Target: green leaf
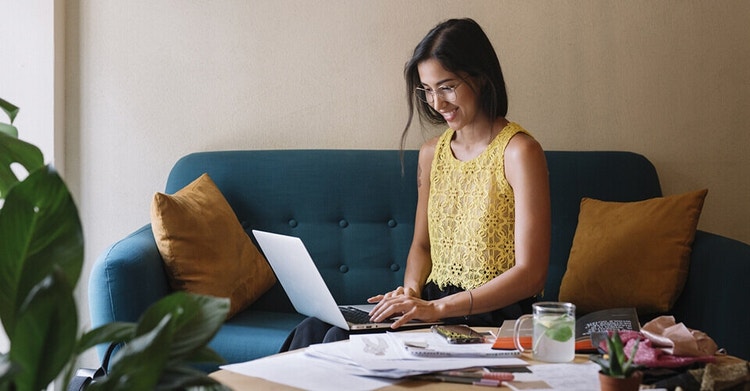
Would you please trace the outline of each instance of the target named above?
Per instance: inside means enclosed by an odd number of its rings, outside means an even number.
[[[135,335],[136,324],[129,322],[113,322],[101,326],[85,333],[80,339],[76,348],[76,353],[80,354],[89,349],[99,344],[115,342],[129,342]]]
[[[608,353],[610,357],[610,375],[615,376],[622,376],[622,343],[619,337],[619,333],[615,332],[612,337],[608,338]]]
[[[107,378],[90,386],[89,390],[121,390],[125,391],[134,390],[154,390],[167,362],[174,334],[171,314],[167,314],[152,330],[133,339],[117,351],[112,359],[109,372]]]
[[[28,173],[30,173],[43,167],[44,161],[42,152],[34,145],[21,140],[4,132],[0,132],[0,199],[6,198],[9,189],[19,182],[19,179],[11,168],[12,164],[17,163],[24,167]]]
[[[559,342],[563,342],[567,341],[573,337],[573,332],[571,327],[566,323],[556,323],[551,327],[545,330],[545,335],[550,338],[554,340]]]
[[[34,172],[11,189],[0,212],[0,294],[0,315],[7,334],[12,335],[16,326],[16,317],[22,303],[38,283],[43,280],[57,268],[64,276],[72,291],[79,278],[83,262],[83,235],[77,209],[65,184],[54,169],[48,166]]]
[[[18,131],[16,127],[12,125],[13,122],[17,114],[18,114],[19,108],[12,104],[0,98],[0,107],[6,114],[10,120],[10,124],[0,122],[0,133],[4,133],[14,138],[18,138]],[[2,193],[0,190],[0,196]]]
[[[136,336],[115,354],[112,360],[110,373],[107,380],[97,384],[95,389],[165,389],[182,389],[186,386],[210,386],[214,389],[215,382],[204,373],[189,366],[189,363],[208,362],[223,362],[222,358],[206,345],[222,325],[229,309],[229,299],[198,295],[183,292],[176,292],[161,299],[146,310],[137,324],[105,325],[86,334],[82,339],[79,349],[106,341],[112,337],[131,338],[130,332]],[[157,381],[153,386],[145,381],[136,383],[129,378],[138,376]],[[141,367],[142,363],[148,363],[147,367]]]
[[[0,99],[0,107],[6,114],[9,118],[10,120],[11,125],[15,119],[15,118],[19,111],[18,107],[5,100],[1,98]]]
[[[178,342],[173,348],[176,353],[183,353],[192,356],[197,352],[210,350],[205,347],[216,334],[225,321],[230,305],[229,299],[197,295],[189,295],[196,305],[194,313],[187,313],[178,319],[176,338]],[[217,354],[213,357],[220,357]],[[220,359],[219,362],[224,361]]]
[[[72,287],[63,273],[59,269],[55,271],[33,288],[19,310],[14,332],[9,336],[12,343],[10,359],[21,367],[21,372],[15,377],[18,389],[38,390],[45,389],[65,367],[72,358],[78,331],[77,310]]]
[[[636,341],[631,351],[630,357],[627,362],[623,365],[623,375],[627,377],[627,376],[631,376],[629,375],[636,370],[636,365],[634,365],[634,361],[638,348],[640,341],[641,340],[636,340]]]
[[[221,364],[225,362],[224,358],[215,351],[209,347],[205,346],[195,351],[190,355],[186,357],[186,361],[192,363],[214,363]]]
[[[601,373],[609,376],[622,378],[630,376],[638,367],[634,362],[635,357],[640,341],[636,340],[629,358],[625,355],[624,346],[618,330],[614,330],[607,340],[608,359],[598,355],[590,355],[589,359],[602,367]]]
[[[149,307],[143,315],[139,323],[139,334],[141,328],[149,329],[167,314],[172,314],[175,322],[175,340],[171,350],[170,361],[178,362],[190,357],[205,346],[214,336],[226,319],[229,308],[229,300],[225,298],[218,298],[179,291],[171,294]]]
[[[4,123],[0,123],[0,133],[4,133],[14,138],[18,138],[18,131],[16,127],[12,125]]]
[[[595,354],[591,354],[589,357],[590,360],[596,363],[601,366],[602,370],[602,372],[607,373],[609,373],[610,368],[610,364],[608,360],[606,360],[603,356]]]
[[[0,391],[10,390],[10,386],[11,382],[20,371],[20,367],[16,364],[11,361],[8,354],[0,354]]]

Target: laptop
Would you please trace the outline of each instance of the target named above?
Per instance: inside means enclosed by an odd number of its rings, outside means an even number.
[[[296,311],[304,315],[317,318],[332,325],[351,331],[389,329],[392,321],[376,323],[369,320],[369,311],[376,305],[372,304],[346,305],[338,305],[324,281],[302,241],[296,237],[261,231],[253,230],[252,232],[263,252],[294,307]],[[424,322],[415,320],[408,323],[401,328],[425,327],[443,322]]]

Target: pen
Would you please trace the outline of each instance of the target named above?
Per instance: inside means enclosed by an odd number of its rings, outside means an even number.
[[[420,375],[415,377],[416,379],[434,381],[448,382],[450,383],[467,384],[483,386],[498,387],[501,385],[502,381],[493,379],[472,377],[457,376],[441,375]]]
[[[470,384],[475,385],[497,387],[501,385],[503,381],[512,381],[514,377],[513,373],[501,372],[488,372],[466,371],[445,371],[442,372],[417,376],[416,378],[423,380],[437,381],[464,384]]]
[[[503,381],[510,381],[514,380],[514,374],[507,372],[490,372],[468,371],[446,371],[438,374],[438,375],[453,376],[457,377],[474,378],[487,379]]]

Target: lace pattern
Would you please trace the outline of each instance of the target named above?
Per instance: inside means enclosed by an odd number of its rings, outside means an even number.
[[[513,192],[505,177],[504,162],[504,151],[511,138],[519,132],[529,133],[517,124],[511,122],[503,129],[480,155],[469,161],[462,162],[454,157],[450,147],[450,142],[455,132],[451,129],[446,130],[438,141],[431,169],[431,181],[428,205],[428,223],[431,246],[432,268],[428,281],[432,281],[442,289],[448,285],[455,285],[467,290],[480,286],[515,265],[514,237],[515,207]]]

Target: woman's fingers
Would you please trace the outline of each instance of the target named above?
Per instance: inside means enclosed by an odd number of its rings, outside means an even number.
[[[405,296],[401,295],[393,295],[395,296],[386,297],[377,304],[370,313],[371,321],[380,322],[395,315],[401,315],[404,300]]]
[[[417,310],[417,308],[415,305],[410,311],[403,313],[403,315],[392,324],[391,327],[393,329],[399,328],[413,319]]]
[[[415,298],[408,294],[404,287],[400,286],[395,289],[387,293],[374,296],[368,299],[368,303],[377,303],[375,307],[370,311],[371,320],[375,322],[380,322],[392,317],[402,315],[408,312],[416,310]],[[408,318],[406,321],[399,321],[397,327],[409,320]]]
[[[369,298],[367,299],[368,303],[376,303],[380,302],[385,299],[405,294],[405,289],[400,286],[398,287],[392,291],[384,294],[380,294]]]
[[[418,306],[421,300],[402,294],[382,300],[370,313],[372,321],[381,322],[394,316],[401,316],[402,319],[399,319],[394,326],[398,327],[403,324],[414,318],[418,311]]]

